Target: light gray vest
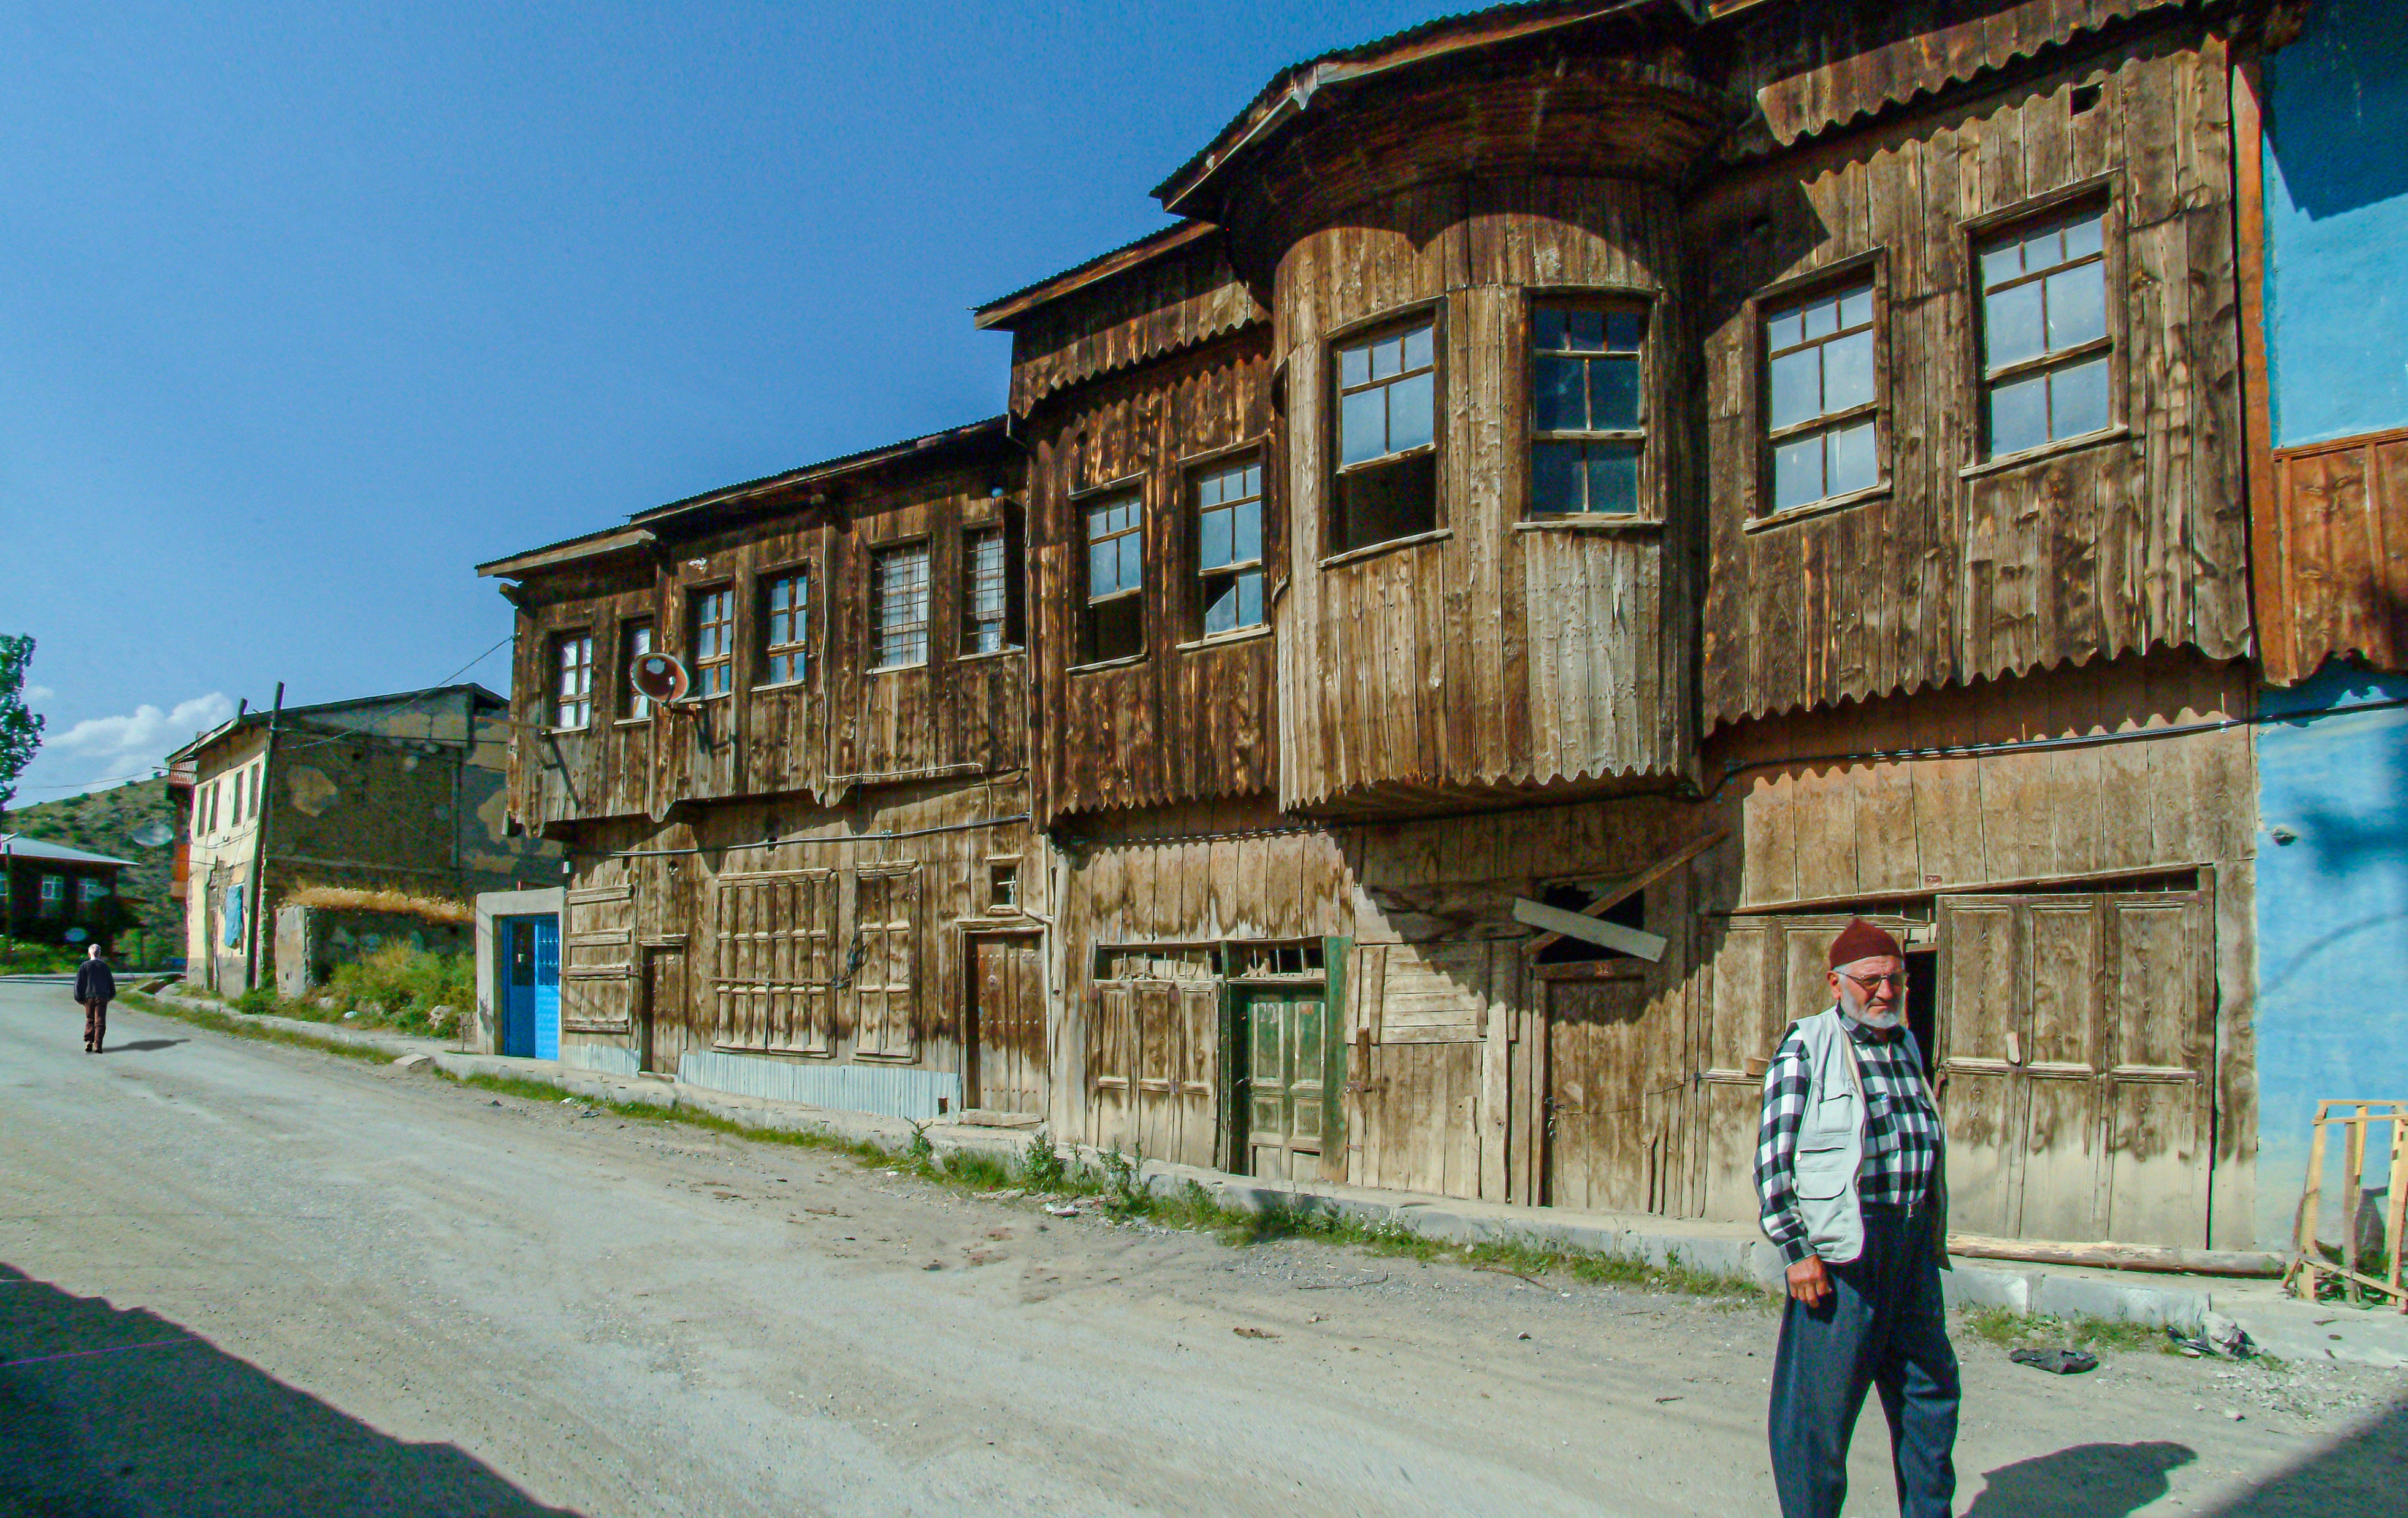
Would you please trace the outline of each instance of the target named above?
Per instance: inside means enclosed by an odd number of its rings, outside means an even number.
[[[1796,1024],[1804,1046],[1811,1083],[1793,1156],[1793,1180],[1800,1217],[1814,1253],[1829,1264],[1849,1264],[1862,1255],[1864,1244],[1857,1180],[1863,1155],[1866,1102],[1856,1047],[1846,1029],[1844,1014],[1835,1006]],[[1944,1135],[1941,1153],[1935,1158],[1934,1192],[1939,1239],[1945,1240]],[[1919,1073],[1920,1058],[1908,1034],[1910,1054]],[[1924,1094],[1937,1114],[1938,1105],[1927,1086]],[[1943,1242],[1941,1247],[1942,1267],[1946,1266]]]

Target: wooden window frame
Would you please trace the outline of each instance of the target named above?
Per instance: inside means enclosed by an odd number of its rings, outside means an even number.
[[[1658,458],[1662,445],[1655,428],[1658,378],[1656,355],[1662,344],[1661,292],[1626,285],[1529,286],[1523,289],[1519,320],[1521,356],[1518,420],[1521,424],[1521,523],[1552,526],[1656,525],[1663,521]],[[1541,432],[1537,425],[1538,312],[1542,306],[1640,313],[1642,328],[1638,357],[1640,422],[1638,428]],[[1541,510],[1536,505],[1535,445],[1547,442],[1627,442],[1637,444],[1636,508],[1630,513]]]
[[[1322,481],[1326,496],[1321,512],[1322,566],[1328,567],[1426,541],[1450,530],[1450,512],[1445,485],[1446,429],[1450,394],[1446,357],[1448,341],[1448,301],[1441,295],[1404,304],[1345,324],[1326,335],[1319,353],[1324,372]],[[1342,379],[1342,351],[1425,324],[1431,332],[1432,435],[1429,444],[1346,465],[1342,461],[1342,408],[1348,390]],[[1431,462],[1431,521],[1426,528],[1367,543],[1340,543],[1340,482],[1347,476],[1426,455]],[[1403,375],[1372,382],[1383,386],[1407,377]]]
[[[1182,462],[1182,481],[1192,604],[1186,617],[1192,645],[1239,640],[1258,636],[1269,628],[1271,539],[1269,451],[1260,438],[1235,447]],[[1202,508],[1198,491],[1203,479],[1251,466],[1257,471],[1259,481],[1254,500],[1259,520],[1256,558],[1208,569],[1202,565]],[[1261,618],[1217,632],[1207,631],[1203,623],[1210,606],[1212,581],[1241,577],[1250,570],[1260,579]]]
[[[730,696],[734,693],[738,616],[735,583],[730,580],[688,587],[685,592],[687,657],[693,680],[692,700],[708,700]],[[706,655],[703,651],[705,627],[724,628],[724,636],[716,653]],[[725,617],[706,621],[705,614],[713,596],[724,596]],[[714,677],[724,682],[717,689],[712,688]]]
[[[1884,246],[1760,288],[1744,304],[1749,358],[1743,409],[1748,442],[1744,503],[1744,524],[1752,530],[1816,516],[1889,496],[1895,489],[1893,437],[1896,410],[1891,357],[1892,318],[1888,250]],[[1874,425],[1877,480],[1872,486],[1782,509],[1773,508],[1773,429],[1770,426],[1772,351],[1765,332],[1770,311],[1833,294],[1869,282],[1872,299],[1874,395],[1870,407]],[[1783,430],[1785,437],[1834,425],[1834,413]],[[1926,403],[1938,401],[1936,391]]]
[[[2128,314],[2125,298],[2127,251],[2119,175],[2104,174],[1961,222],[1958,251],[1968,308],[1963,325],[1968,343],[1961,366],[1971,456],[1959,475],[1970,478],[2129,437]],[[1985,361],[1987,295],[1982,282],[1981,260],[1985,246],[2052,222],[2073,219],[2086,211],[2096,212],[2100,222],[2100,249],[2096,257],[2102,270],[2103,337],[2066,351],[2020,361],[1992,375]],[[2059,369],[2104,354],[2109,380],[2105,425],[2006,454],[1992,451],[1988,402],[1994,385]],[[2044,277],[2027,272],[2015,284]],[[2051,267],[2072,267],[2093,255]]]
[[[1020,559],[1013,524],[1003,512],[989,520],[964,523],[959,530],[959,658],[968,659],[986,658],[1017,652],[1025,647],[1025,612],[1020,588]],[[988,620],[976,615],[978,583],[973,560],[974,547],[991,537],[996,543],[1001,609],[999,616]],[[993,649],[975,648],[973,633],[991,623],[996,628],[997,643]]]
[[[867,671],[875,674],[926,667],[933,658],[935,647],[934,553],[932,541],[924,536],[877,544],[870,549],[867,560]],[[917,553],[921,566],[919,581],[920,615],[918,623],[900,624],[905,628],[917,627],[918,655],[915,659],[888,660],[888,629],[885,624],[887,592],[882,574],[886,565]]]
[[[594,634],[591,627],[555,630],[547,641],[544,706],[545,726],[552,732],[581,732],[592,726]],[[572,667],[580,671],[581,678],[578,691],[572,695],[562,688],[563,672]],[[563,664],[562,654],[571,644],[581,645],[582,657],[575,666]],[[578,718],[574,723],[561,720],[571,706],[579,709]]]
[[[796,563],[760,573],[755,578],[755,598],[758,603],[757,663],[752,688],[758,690],[782,690],[808,684],[813,661],[810,657],[811,610],[810,596],[815,577],[810,566]],[[790,583],[799,587],[799,598],[781,610],[769,603],[776,587]],[[791,637],[783,643],[776,641],[775,627],[781,614],[790,618]],[[781,677],[774,673],[778,659],[791,660],[790,671]]]
[[[1155,567],[1146,551],[1153,514],[1144,475],[1112,480],[1070,494],[1068,500],[1073,515],[1076,609],[1072,670],[1102,669],[1141,663],[1150,657],[1153,650],[1147,628],[1147,590]],[[1133,589],[1116,591],[1099,600],[1093,596],[1090,513],[1125,500],[1135,502],[1138,517],[1134,528],[1112,535],[1115,538],[1134,534],[1138,541],[1140,583]],[[1137,606],[1138,647],[1134,652],[1100,658],[1095,655],[1095,608],[1127,601]]]
[[[623,619],[618,629],[618,660],[614,670],[618,688],[614,695],[615,721],[620,723],[649,723],[653,717],[656,703],[636,687],[633,677],[636,659],[657,651],[659,640],[657,620],[650,616]],[[640,649],[636,646],[640,637],[644,646]]]

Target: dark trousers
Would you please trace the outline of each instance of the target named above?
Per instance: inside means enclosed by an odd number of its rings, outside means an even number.
[[[85,1046],[89,1051],[98,1052],[105,1038],[108,1004],[104,999],[85,1003],[86,1014]]]
[[[1865,1212],[1865,1249],[1856,1262],[1828,1267],[1835,1293],[1812,1310],[1793,1297],[1786,1302],[1772,1376],[1769,1431],[1773,1471],[1784,1518],[1841,1518],[1847,1491],[1846,1455],[1868,1387],[1877,1387],[1888,1423],[1901,1518],[1949,1518],[1956,1482],[1952,1457],[1960,1396],[1957,1361],[1946,1335],[1929,1211],[1868,1208]]]

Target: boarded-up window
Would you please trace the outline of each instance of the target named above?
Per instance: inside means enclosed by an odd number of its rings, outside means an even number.
[[[1217,975],[1218,952],[1211,946],[1181,945],[1109,945],[1096,948],[1092,976],[1098,981],[1152,979],[1181,981],[1210,981]]]
[[[1484,942],[1365,946],[1361,952],[1366,962],[1358,971],[1376,1044],[1469,1042],[1484,1038],[1488,1003],[1490,945]]]
[[[835,1048],[833,989],[837,975],[835,877],[831,871],[806,871],[768,875],[723,877],[716,897],[716,957],[713,979],[717,1020],[716,1042],[724,1048],[831,1054]]]
[[[856,884],[855,951],[859,956],[852,976],[855,1007],[856,1053],[869,1057],[911,1058],[916,1053],[914,1027],[919,871],[912,866],[901,870],[860,873]]]
[[[630,883],[597,884],[566,893],[564,903],[561,981],[562,1024],[565,1031],[622,1032],[629,1030],[636,962],[634,944],[634,891]]]

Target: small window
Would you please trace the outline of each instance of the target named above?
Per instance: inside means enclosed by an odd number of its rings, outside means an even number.
[[[206,833],[209,836],[214,836],[218,833],[223,780],[211,780],[207,793],[207,819]]]
[[[764,592],[763,645],[763,683],[780,685],[803,681],[807,674],[807,641],[809,634],[809,579],[798,572],[776,576],[767,580]]]
[[[590,723],[593,652],[593,638],[589,632],[563,636],[555,640],[552,664],[555,671],[552,708],[552,725],[561,729],[583,729]],[[236,821],[239,821],[239,798],[237,795]]]
[[[1644,311],[1543,304],[1533,309],[1532,340],[1530,511],[1536,515],[1637,516],[1641,509],[1641,464],[1645,437],[1643,345],[1647,320]]]
[[[1018,861],[996,861],[989,864],[988,895],[987,905],[990,912],[1004,914],[1017,913],[1020,905],[1019,866]]]
[[[695,695],[705,698],[725,695],[731,692],[735,634],[735,600],[733,588],[724,586],[693,593],[691,602],[693,671]]]
[[[1086,548],[1086,607],[1082,662],[1097,662],[1139,655],[1144,652],[1142,542],[1143,512],[1141,496],[1128,494],[1084,508]]]
[[[1256,461],[1203,473],[1194,481],[1201,633],[1207,637],[1260,625],[1264,619],[1262,465]]]
[[[79,898],[83,905],[90,906],[106,900],[111,895],[111,887],[108,881],[96,878],[83,878],[79,881]]]
[[[1646,924],[1645,892],[1632,894],[1599,914],[1590,911],[1598,896],[1580,886],[1565,885],[1545,888],[1541,895],[1544,904],[1567,911],[1598,917],[1600,921],[1644,932]],[[1543,965],[1626,962],[1634,967],[1644,963],[1620,951],[1611,950],[1570,936],[1562,936],[1536,955],[1536,963]]]
[[[2090,210],[2014,231],[1982,244],[1977,253],[1982,292],[1983,365],[1988,453],[2009,455],[2103,430],[2111,423],[2111,394],[2102,212]]]
[[[879,551],[873,560],[874,669],[925,665],[928,655],[929,589],[927,545],[924,543]]]
[[[1435,326],[1426,322],[1336,349],[1339,456],[1334,495],[1333,549],[1341,552],[1433,530],[1437,524]]]
[[[1012,571],[1006,533],[1000,525],[969,531],[964,534],[962,558],[962,652],[966,654],[994,653],[1019,644]]]
[[[652,716],[653,701],[638,688],[634,678],[637,661],[654,651],[654,625],[650,620],[624,623],[622,633],[622,656],[619,666],[619,708],[622,720],[645,720]]]
[[[39,901],[39,915],[43,917],[56,917],[63,914],[65,896],[65,878],[58,875],[43,875],[40,880]]]
[[[233,777],[233,793],[230,827],[238,829],[242,824],[245,815],[246,792],[248,776],[247,771],[237,771]]]
[[[1765,317],[1766,428],[1771,464],[1771,510],[1787,510],[1872,488],[1881,479],[1876,433],[1877,397],[1872,287],[1870,282],[1779,309]]]

